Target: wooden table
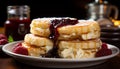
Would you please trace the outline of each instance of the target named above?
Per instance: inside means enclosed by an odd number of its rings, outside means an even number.
[[[2,27],[0,27],[0,33],[4,34],[5,33],[4,30],[6,30]]]
[[[13,58],[4,53],[1,49],[0,51],[0,69],[50,69],[48,68],[36,67],[24,64],[17,61]],[[74,69],[120,69],[120,54],[118,54],[118,55],[108,60],[104,63],[97,65],[88,67],[76,68],[71,68]],[[4,33],[4,28],[0,28],[0,33]]]

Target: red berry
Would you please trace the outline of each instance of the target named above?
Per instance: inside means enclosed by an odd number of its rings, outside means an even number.
[[[96,54],[95,56],[97,57],[106,56],[112,54],[112,51],[109,49],[100,49]]]
[[[108,49],[108,47],[106,43],[102,43],[102,49]]]
[[[21,46],[18,46],[14,48],[13,51],[15,53],[24,55],[28,55],[28,51],[25,47]]]
[[[22,42],[15,44],[13,48],[14,49],[19,46],[22,46]]]
[[[9,42],[5,39],[0,39],[0,45],[4,45],[5,44]]]
[[[16,46],[22,46],[22,42],[20,42],[15,45]]]
[[[8,43],[7,37],[3,34],[0,34],[0,45],[4,45],[4,44]]]
[[[0,34],[0,41],[2,39],[6,39],[7,41],[7,37],[3,34]]]

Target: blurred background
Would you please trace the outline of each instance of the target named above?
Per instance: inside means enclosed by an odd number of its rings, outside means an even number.
[[[7,16],[7,6],[12,5],[26,5],[30,6],[30,18],[32,19],[40,17],[74,17],[79,19],[83,19],[87,18],[86,10],[85,6],[89,3],[95,1],[93,0],[0,0],[0,27],[3,27],[5,20],[6,22]],[[120,8],[119,0],[107,0],[109,3],[118,7],[119,10]],[[118,19],[120,19],[120,16],[118,16]]]
[[[24,39],[24,35],[29,32],[29,24],[30,24],[32,19],[46,17],[71,17],[79,19],[90,19],[98,21],[101,27],[101,40],[104,42],[118,46],[120,49],[120,9],[119,11],[120,7],[119,0],[0,0],[0,29],[1,27],[7,36],[8,37],[12,35],[13,39],[16,40],[20,40]],[[7,7],[9,6],[13,6],[15,5],[28,5],[30,8],[30,20],[29,18],[25,20],[14,20],[13,18],[13,21],[6,21],[8,16],[8,15],[7,12]],[[12,10],[11,12],[11,9],[9,13],[12,15],[9,15],[9,17],[17,18],[16,17],[15,15],[17,14],[18,18],[19,16],[17,12],[19,11],[17,9],[16,13]],[[20,15],[22,13],[22,16],[27,16],[27,14],[22,12],[19,12]],[[20,10],[22,9],[21,7]],[[5,27],[5,31],[4,29]],[[87,6],[89,7],[86,7]]]

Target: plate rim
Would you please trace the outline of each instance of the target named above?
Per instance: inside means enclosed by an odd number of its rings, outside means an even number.
[[[117,52],[113,54],[106,56],[98,57],[94,58],[80,59],[72,59],[58,58],[46,58],[38,57],[30,56],[26,55],[28,56],[25,55],[17,54],[10,51],[6,50],[6,47],[10,47],[8,46],[15,44],[19,42],[22,42],[20,41],[16,41],[9,43],[5,44],[2,48],[3,52],[4,52],[9,55],[9,56],[14,57],[16,56],[20,58],[20,57],[32,59],[41,60],[46,61],[50,61],[63,62],[85,62],[96,61],[108,59],[113,57],[119,54],[120,52],[119,48],[114,45],[108,44],[106,44],[110,47],[111,47],[115,48]]]

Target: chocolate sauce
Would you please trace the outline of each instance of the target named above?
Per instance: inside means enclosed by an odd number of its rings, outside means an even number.
[[[57,29],[60,27],[68,25],[74,25],[78,23],[78,20],[76,19],[72,20],[68,18],[66,19],[59,19],[51,20],[50,30],[51,34],[50,34],[49,38],[53,40],[54,44],[54,48],[52,52],[53,57],[59,58],[59,56],[57,52],[58,48],[58,41],[59,33]]]

